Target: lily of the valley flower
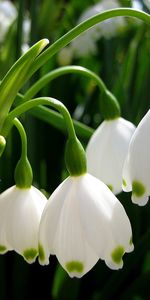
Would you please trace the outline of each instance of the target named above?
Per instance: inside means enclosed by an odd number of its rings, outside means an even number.
[[[39,233],[39,260],[40,264],[44,265],[49,263],[49,254],[55,254],[63,267],[71,277],[81,277],[91,269],[95,265],[99,258],[103,259],[110,268],[115,269],[122,268],[123,264],[122,257],[125,252],[129,252],[133,250],[132,237],[132,233],[130,223],[125,211],[122,205],[106,185],[96,178],[86,172],[85,174],[78,176],[70,176],[54,191],[46,205],[41,218]]]
[[[23,189],[13,186],[3,192],[0,196],[0,252],[1,254],[5,253],[9,250],[14,250],[18,253],[22,255],[27,262],[30,263],[34,262],[38,254],[38,232],[41,215],[43,211],[45,205],[47,201],[45,196],[36,188],[32,186],[29,188]]]
[[[112,190],[114,194],[119,194],[122,190],[122,171],[125,158],[127,154],[129,143],[135,129],[135,126],[130,122],[120,117],[113,120],[105,120],[97,129],[94,133],[89,142],[86,150],[87,156],[87,166],[88,172],[103,181]]]
[[[150,195],[150,150],[149,152],[150,144],[150,140],[149,136],[150,128],[150,109],[139,124],[137,128],[134,133],[130,143],[127,157],[124,165],[123,172],[123,190],[127,192],[132,191],[132,201],[137,204],[142,206],[146,204],[148,200],[148,196]]]

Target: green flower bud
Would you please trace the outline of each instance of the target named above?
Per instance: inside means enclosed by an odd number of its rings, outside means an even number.
[[[113,94],[107,90],[104,92],[103,92],[101,101],[100,106],[101,104],[101,111],[105,120],[112,120],[116,118],[120,117],[120,106],[117,100]]]
[[[66,142],[65,157],[66,165],[69,172],[71,176],[79,176],[82,174],[86,173],[86,157],[85,152],[79,140],[77,138],[75,139],[68,139],[67,144]]]
[[[18,162],[15,171],[15,176],[14,174],[16,186],[20,188],[30,188],[32,184],[33,177],[32,170],[31,166],[27,158],[21,158]]]

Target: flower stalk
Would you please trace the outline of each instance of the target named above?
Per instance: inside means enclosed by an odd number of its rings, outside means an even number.
[[[16,187],[21,188],[30,188],[32,184],[33,177],[32,170],[31,166],[27,157],[27,139],[25,131],[22,124],[21,123],[16,117],[13,121],[13,123],[18,130],[18,131],[20,135],[22,144],[21,151],[21,157],[17,164],[16,168],[15,169],[15,179]]]
[[[53,98],[45,97],[42,98],[36,98],[28,101],[19,106],[13,110],[9,113],[2,130],[3,136],[5,136],[6,137],[13,124],[13,120],[20,115],[30,109],[38,105],[47,105],[52,107],[60,112],[63,116],[66,123],[66,125],[68,136],[68,141],[66,145],[66,156],[65,154],[67,168],[71,176],[78,176],[85,173],[86,171],[86,159],[84,150],[81,144],[77,138],[71,117],[67,109],[63,104],[63,103]]]

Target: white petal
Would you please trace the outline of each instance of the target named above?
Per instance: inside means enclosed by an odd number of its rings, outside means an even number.
[[[81,277],[91,269],[96,263],[99,258],[94,251],[89,245],[86,240],[81,224],[79,210],[79,199],[77,198],[76,191],[78,184],[78,179],[72,179],[73,183],[70,189],[70,191],[65,200],[61,213],[57,230],[54,243],[55,253],[58,259],[61,264],[71,277]],[[57,201],[57,199],[54,200]]]
[[[128,156],[128,172],[132,186],[134,182],[136,182],[143,186],[143,191],[144,191],[145,188],[145,193],[143,192],[143,194],[139,194],[139,198],[141,196],[145,196],[150,194],[150,162],[149,164],[150,158],[149,150],[150,146],[149,132],[150,124],[150,109],[148,112],[143,119],[142,119],[134,133],[129,147]]]
[[[149,196],[145,195],[141,197],[136,197],[133,193],[131,198],[133,203],[140,205],[138,206],[142,206],[146,205],[149,199]]]
[[[71,179],[67,178],[63,183],[59,185],[59,186],[50,197],[48,201],[42,214],[41,219],[39,230],[39,245],[40,251],[39,260],[40,264],[44,265],[49,263],[49,255],[54,253],[53,246],[53,241],[55,237],[56,232],[59,220],[62,207],[64,203],[64,200],[67,194],[71,183]]]
[[[104,182],[106,184],[112,187],[112,191],[116,194],[120,193],[122,190],[122,171],[124,162],[127,152],[130,140],[135,129],[135,126],[131,123],[127,121],[122,118],[119,118],[114,120],[108,121],[104,121],[97,129],[91,138],[87,147],[87,164],[88,172]]]
[[[8,200],[7,195],[9,195],[9,189],[5,191],[6,198],[6,200],[4,196],[3,198],[4,193],[1,193],[0,196],[0,253],[5,253],[9,250],[11,250],[13,249],[8,242],[6,236],[6,228],[7,216],[7,212],[9,208],[9,198]]]
[[[39,242],[42,246],[44,255],[41,260],[39,259],[40,263],[44,264],[48,263],[48,259],[49,255],[55,253],[57,257],[61,264],[71,277],[75,276],[80,277],[84,275],[97,262],[98,258],[94,252],[87,243],[84,237],[80,223],[78,208],[78,202],[76,198],[76,179],[69,177],[59,186],[51,196],[45,209],[42,216],[40,225],[39,236]]]
[[[5,228],[7,240],[13,249],[20,254],[22,254],[29,263],[34,262],[38,253],[38,232],[41,215],[45,205],[47,201],[44,195],[40,191],[33,187],[26,189],[20,189],[15,186],[8,189],[8,190],[1,194],[2,200],[9,202],[7,207]]]
[[[123,165],[122,180],[122,187],[123,191],[128,192],[130,192],[132,189],[132,184],[130,176],[130,167],[129,160],[129,156],[127,156],[125,160],[124,167]]]
[[[132,235],[131,226],[129,220],[123,207],[118,200],[104,184],[95,178],[91,175],[87,174],[88,175],[82,176],[82,180],[78,189],[77,197],[80,197],[79,203],[80,209],[81,220],[87,240],[91,246],[102,259],[106,259],[109,255],[110,257],[112,251],[119,246],[123,246],[124,250],[128,252],[132,250],[132,246],[130,246],[130,242]]]

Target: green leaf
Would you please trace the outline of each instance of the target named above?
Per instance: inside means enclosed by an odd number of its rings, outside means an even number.
[[[43,39],[30,48],[12,67],[8,72],[2,81],[0,87],[0,129],[1,129],[6,116],[7,115],[16,96],[18,92],[28,78],[28,73],[31,66],[35,59],[41,52],[48,43],[48,39]]]

